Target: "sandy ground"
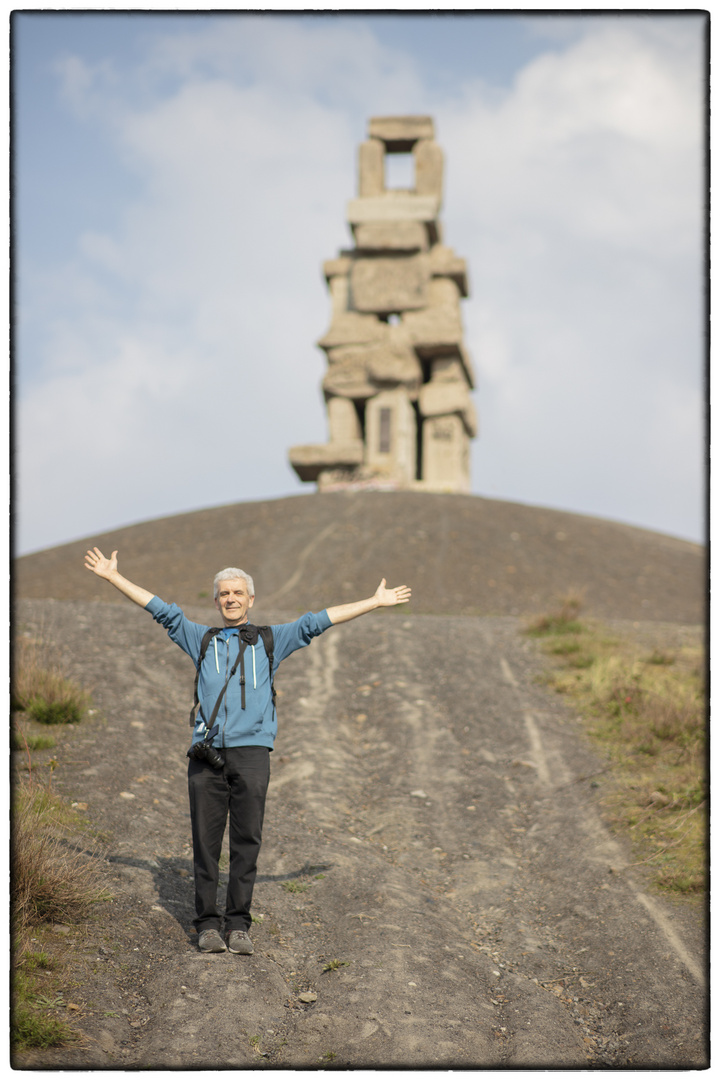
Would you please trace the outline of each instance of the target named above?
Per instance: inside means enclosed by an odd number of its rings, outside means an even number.
[[[534,681],[542,660],[513,617],[408,616],[403,609],[376,613],[334,629],[284,662],[278,675],[280,732],[275,751],[255,902],[254,956],[200,955],[194,934],[191,850],[185,774],[193,666],[150,617],[130,604],[36,599],[19,601],[15,632],[41,633],[61,645],[81,680],[93,690],[96,714],[64,735],[52,783],[99,829],[111,902],[98,905],[86,925],[54,934],[75,978],[73,1022],[82,1038],[74,1046],[16,1057],[15,1068],[123,1069],[254,1068],[480,1069],[487,1068],[702,1068],[708,1065],[705,925],[702,911],[653,894],[628,851],[603,822],[599,805],[609,779],[568,705]],[[255,622],[285,621],[282,613],[257,606]],[[212,621],[207,607],[186,612],[199,621]]]

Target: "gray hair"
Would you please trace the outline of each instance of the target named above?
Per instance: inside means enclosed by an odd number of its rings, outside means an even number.
[[[254,597],[255,593],[253,580],[251,576],[242,570],[234,567],[229,567],[216,574],[213,584],[214,594],[214,598],[217,599],[218,593],[218,586],[221,581],[235,579],[245,579],[249,595]]]

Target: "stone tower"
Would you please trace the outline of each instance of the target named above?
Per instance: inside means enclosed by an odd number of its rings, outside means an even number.
[[[345,488],[414,489],[468,493],[470,489],[469,440],[476,435],[476,415],[470,395],[474,382],[471,360],[463,344],[460,299],[468,295],[465,261],[443,245],[439,217],[442,195],[443,154],[435,142],[432,117],[377,117],[369,121],[368,139],[359,146],[358,197],[348,204],[347,219],[356,245],[323,265],[332,305],[330,327],[318,343],[327,355],[327,370],[322,385],[327,408],[329,441],[324,444],[292,447],[288,459],[302,481],[317,482],[319,491]],[[415,185],[410,189],[387,189],[384,162],[388,154],[412,154]]]

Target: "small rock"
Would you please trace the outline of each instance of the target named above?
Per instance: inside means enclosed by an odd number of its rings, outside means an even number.
[[[427,794],[421,789],[416,790],[411,792],[411,796],[424,799],[428,798]]]
[[[304,1003],[314,1003],[317,999],[317,994],[313,992],[305,992],[298,995],[298,1000]]]
[[[112,1051],[115,1047],[115,1040],[112,1034],[106,1030],[100,1030],[98,1037],[98,1041],[102,1049],[107,1052]]]
[[[124,791],[120,792],[120,797],[126,799],[135,799],[136,797],[134,793],[132,793]]]

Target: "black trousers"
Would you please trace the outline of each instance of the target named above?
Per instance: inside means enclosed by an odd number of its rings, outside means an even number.
[[[261,844],[265,802],[270,773],[268,748],[259,746],[225,748],[221,751],[226,765],[217,769],[205,761],[189,760],[188,783],[193,845],[196,915],[194,922],[197,932],[210,928],[220,930],[222,920],[217,904],[218,866],[228,815],[230,824],[229,841],[230,863],[225,909],[225,930],[247,930],[251,924],[250,908],[257,869],[257,860]]]

